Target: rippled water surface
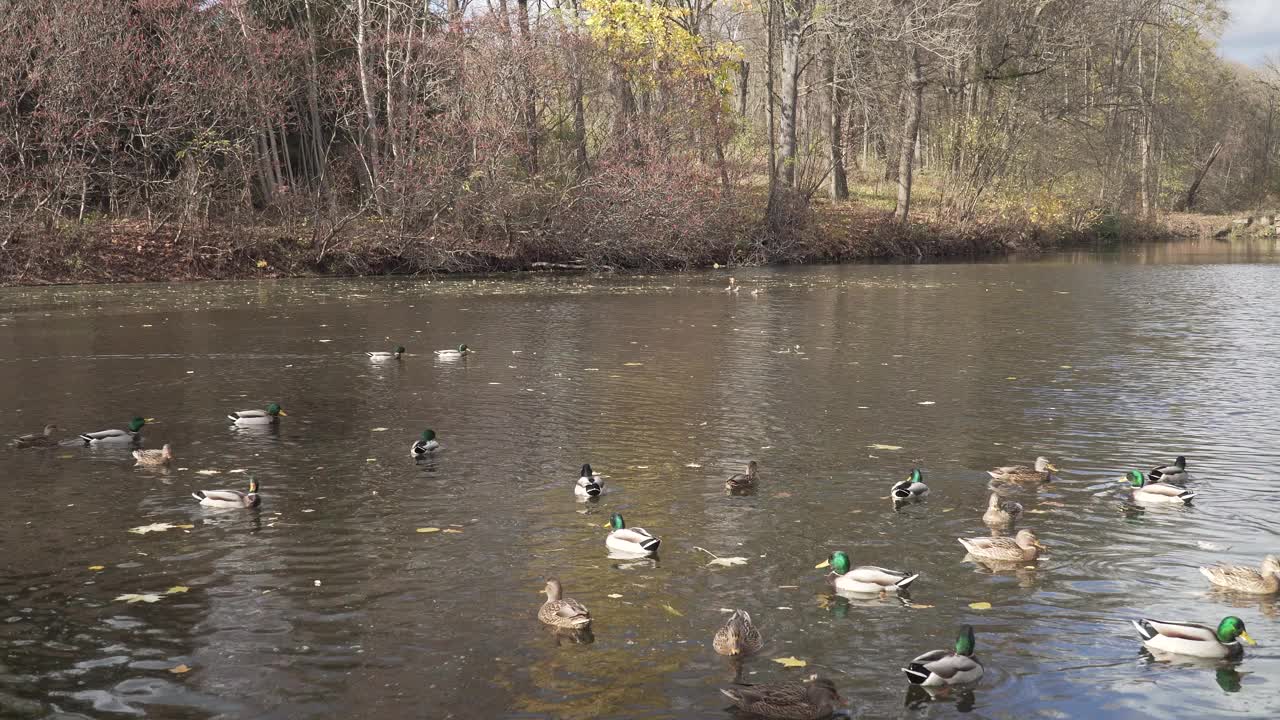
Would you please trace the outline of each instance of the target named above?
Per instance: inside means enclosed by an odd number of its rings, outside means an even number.
[[[1276,475],[1280,462],[1280,259],[1273,247],[1204,243],[996,264],[828,267],[737,272],[741,292],[725,293],[726,272],[678,276],[492,280],[309,281],[0,290],[0,429],[9,437],[54,421],[74,435],[149,416],[145,447],[172,443],[178,459],[167,472],[135,468],[124,450],[0,450],[0,716],[206,718],[727,718],[719,691],[736,672],[709,644],[728,607],[749,609],[769,644],[740,669],[749,683],[799,678],[813,669],[832,677],[863,718],[1273,717],[1280,712],[1280,630],[1276,600],[1212,592],[1196,567],[1219,559],[1253,565],[1277,548]],[[1035,566],[993,571],[966,561],[956,537],[985,535],[986,469],[1044,454],[1062,469],[1060,481],[1018,496],[1049,554]],[[1227,613],[1241,616],[1258,643],[1239,664],[1158,662],[1142,651],[1128,617],[1216,622]],[[959,623],[973,623],[987,675],[972,693],[912,694],[899,668],[920,651],[949,645]],[[857,562],[919,571],[909,600],[830,597],[815,564],[841,548]],[[1115,479],[1123,470],[1167,462],[1180,453],[1190,458],[1193,507],[1145,509],[1132,506]],[[594,613],[594,643],[573,644],[535,621],[546,577],[555,576]],[[664,540],[656,563],[609,559],[602,526],[615,510]],[[263,485],[260,511],[209,513],[194,504],[192,489],[246,486],[250,474]],[[275,400],[288,411],[277,432],[236,431],[224,415]],[[887,488],[919,465],[933,490],[926,502],[893,511]],[[609,477],[604,498],[576,504],[571,488],[584,461]],[[722,481],[751,458],[761,463],[757,495],[726,497]],[[432,462],[414,464],[408,446],[428,426],[446,447]],[[455,363],[436,359],[431,351],[465,342],[479,352]],[[373,365],[362,352],[407,345],[403,361]],[[713,567],[698,549],[747,560],[745,565]],[[129,530],[158,522],[178,527],[139,535]],[[807,661],[804,671],[772,662],[787,655]]]

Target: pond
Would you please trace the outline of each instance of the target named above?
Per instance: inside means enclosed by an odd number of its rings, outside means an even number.
[[[170,443],[177,458],[167,469],[136,468],[126,448],[4,449],[0,533],[0,716],[207,718],[728,718],[721,686],[827,675],[863,717],[1107,718],[1274,715],[1280,707],[1280,625],[1276,598],[1215,592],[1197,568],[1219,560],[1254,566],[1278,545],[1274,478],[1280,462],[1280,258],[1273,241],[1249,245],[1202,242],[974,264],[872,265],[734,271],[740,291],[727,293],[728,270],[685,275],[494,279],[313,281],[0,289],[0,427],[8,438],[56,422],[64,438],[146,417],[144,448]],[[1059,467],[1058,480],[1015,493],[1048,553],[1035,564],[993,569],[967,560],[957,538],[983,536],[989,467],[1032,461],[1041,454]],[[1129,618],[1216,622],[1237,614],[1258,642],[1239,663],[1173,662],[1144,651]],[[900,668],[922,651],[949,646],[964,623],[973,625],[986,675],[972,692],[912,693]],[[920,573],[908,599],[832,595],[815,564],[843,548],[855,562]],[[1117,478],[1126,470],[1166,463],[1187,456],[1191,506],[1136,507]],[[594,615],[592,643],[553,634],[536,620],[546,579],[553,576]],[[712,651],[711,637],[733,607],[749,610],[768,644],[738,667]],[[612,512],[662,538],[657,560],[612,559],[603,543]],[[250,475],[261,484],[261,508],[221,513],[198,506],[193,490],[246,489]],[[894,509],[888,489],[918,466],[932,490],[925,501]],[[234,428],[225,416],[278,401],[288,413],[276,427]],[[572,489],[584,462],[605,476],[604,496],[576,503]],[[761,474],[755,495],[728,496],[723,481],[755,459]],[[414,461],[409,446],[430,427],[444,448],[427,461]],[[403,359],[374,364],[364,351],[407,347]],[[477,352],[450,362],[431,352],[463,343]],[[746,564],[708,564],[714,553]]]

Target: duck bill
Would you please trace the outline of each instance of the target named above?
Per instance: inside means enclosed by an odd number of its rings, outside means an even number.
[[[152,424],[158,422],[156,418],[145,418],[145,423]]]
[[[1047,464],[1046,467],[1049,471],[1055,472],[1059,472],[1058,468],[1052,464]]]
[[[814,566],[815,569],[819,569],[826,568],[830,566],[829,560],[825,560],[820,563]]]
[[[1256,642],[1245,632],[1241,632],[1239,637],[1243,640],[1250,645],[1256,645]]]
[[[287,412],[283,411],[285,410],[280,410],[278,414],[281,416],[288,416]]]

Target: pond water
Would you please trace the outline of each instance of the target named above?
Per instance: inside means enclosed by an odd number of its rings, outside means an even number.
[[[1204,242],[998,263],[854,266],[736,271],[741,292],[724,293],[729,273],[548,279],[291,281],[0,290],[0,430],[10,437],[55,421],[71,435],[149,418],[144,447],[172,443],[177,459],[167,471],[135,468],[125,449],[0,450],[0,716],[207,718],[727,718],[719,689],[735,679],[767,683],[819,672],[832,678],[860,717],[1259,717],[1280,713],[1280,626],[1277,600],[1212,591],[1196,567],[1222,560],[1254,566],[1277,546],[1275,475],[1280,461],[1280,256],[1274,246]],[[956,538],[985,535],[986,469],[1045,455],[1061,469],[1059,481],[1017,495],[1048,553],[1035,566],[993,570],[968,562]],[[1228,613],[1241,617],[1257,642],[1240,663],[1166,662],[1143,651],[1129,617],[1216,623]],[[959,624],[973,624],[987,675],[971,693],[913,693],[899,668],[921,651],[950,645]],[[814,565],[839,548],[861,563],[920,572],[909,599],[832,597]],[[1123,471],[1167,462],[1186,454],[1197,499],[1189,508],[1137,508],[1115,480]],[[572,643],[535,620],[549,575],[594,613],[593,643]],[[731,607],[749,610],[769,644],[736,669],[709,644]],[[612,511],[663,539],[657,562],[610,559],[603,541]],[[262,484],[259,511],[213,512],[196,506],[193,489],[245,488],[250,474]],[[224,416],[277,400],[289,414],[274,431],[235,430]],[[888,486],[919,466],[933,491],[925,502],[893,510]],[[608,477],[599,502],[576,503],[571,488],[584,462]],[[758,493],[727,497],[722,482],[752,458],[761,466]],[[429,426],[445,448],[430,462],[414,463],[408,447]],[[372,364],[363,351],[408,347],[402,361]],[[452,363],[431,353],[462,342],[478,352]],[[726,568],[700,549],[747,562]],[[806,661],[803,670],[773,662],[785,656]],[[177,527],[140,534],[129,529],[166,523]]]

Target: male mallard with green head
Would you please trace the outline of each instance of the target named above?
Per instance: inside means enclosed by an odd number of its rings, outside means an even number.
[[[923,498],[929,493],[929,487],[924,483],[922,471],[915,467],[906,479],[895,483],[891,488],[892,498],[897,502]]]
[[[236,426],[260,426],[278,424],[280,416],[286,418],[287,414],[278,403],[272,402],[263,410],[244,410],[231,413],[227,416]]]
[[[232,490],[217,490],[207,491],[199,490],[192,493],[192,497],[198,500],[200,505],[208,507],[224,509],[253,508],[260,506],[259,485],[255,478],[250,478],[248,493]]]
[[[919,574],[871,566],[852,567],[848,555],[843,551],[834,551],[827,559],[816,565],[814,569],[832,568],[826,577],[827,582],[837,591],[842,592],[866,594],[875,593],[896,593],[900,590],[906,588],[918,578]]]
[[[621,514],[613,512],[610,522],[607,526],[613,529],[606,538],[606,547],[617,552],[635,555],[651,555],[657,552],[661,541],[643,528],[627,528]]]
[[[397,346],[394,351],[390,352],[384,351],[369,351],[365,354],[374,362],[383,362],[393,360],[399,360],[406,350],[403,346]]]
[[[1128,483],[1132,489],[1132,496],[1135,502],[1146,504],[1190,504],[1196,493],[1175,485],[1150,481],[1140,470],[1130,470],[1122,481]]]
[[[130,423],[127,430],[114,429],[80,434],[79,438],[87,445],[128,445],[140,441],[140,432],[147,421],[140,417],[135,417]]]
[[[976,683],[984,675],[984,668],[974,655],[976,643],[972,626],[964,625],[960,630],[953,650],[938,649],[925,653],[913,659],[903,671],[911,684],[927,687]]]
[[[1201,624],[1169,622],[1145,619],[1131,621],[1147,647],[1162,651],[1203,658],[1239,658],[1243,653],[1242,639],[1250,645],[1256,644],[1246,632],[1244,623],[1239,617],[1229,616],[1222,619],[1216,629]]]
[[[437,439],[434,430],[428,429],[423,431],[419,439],[411,447],[411,455],[416,458],[423,458],[433,453],[441,447]]]

